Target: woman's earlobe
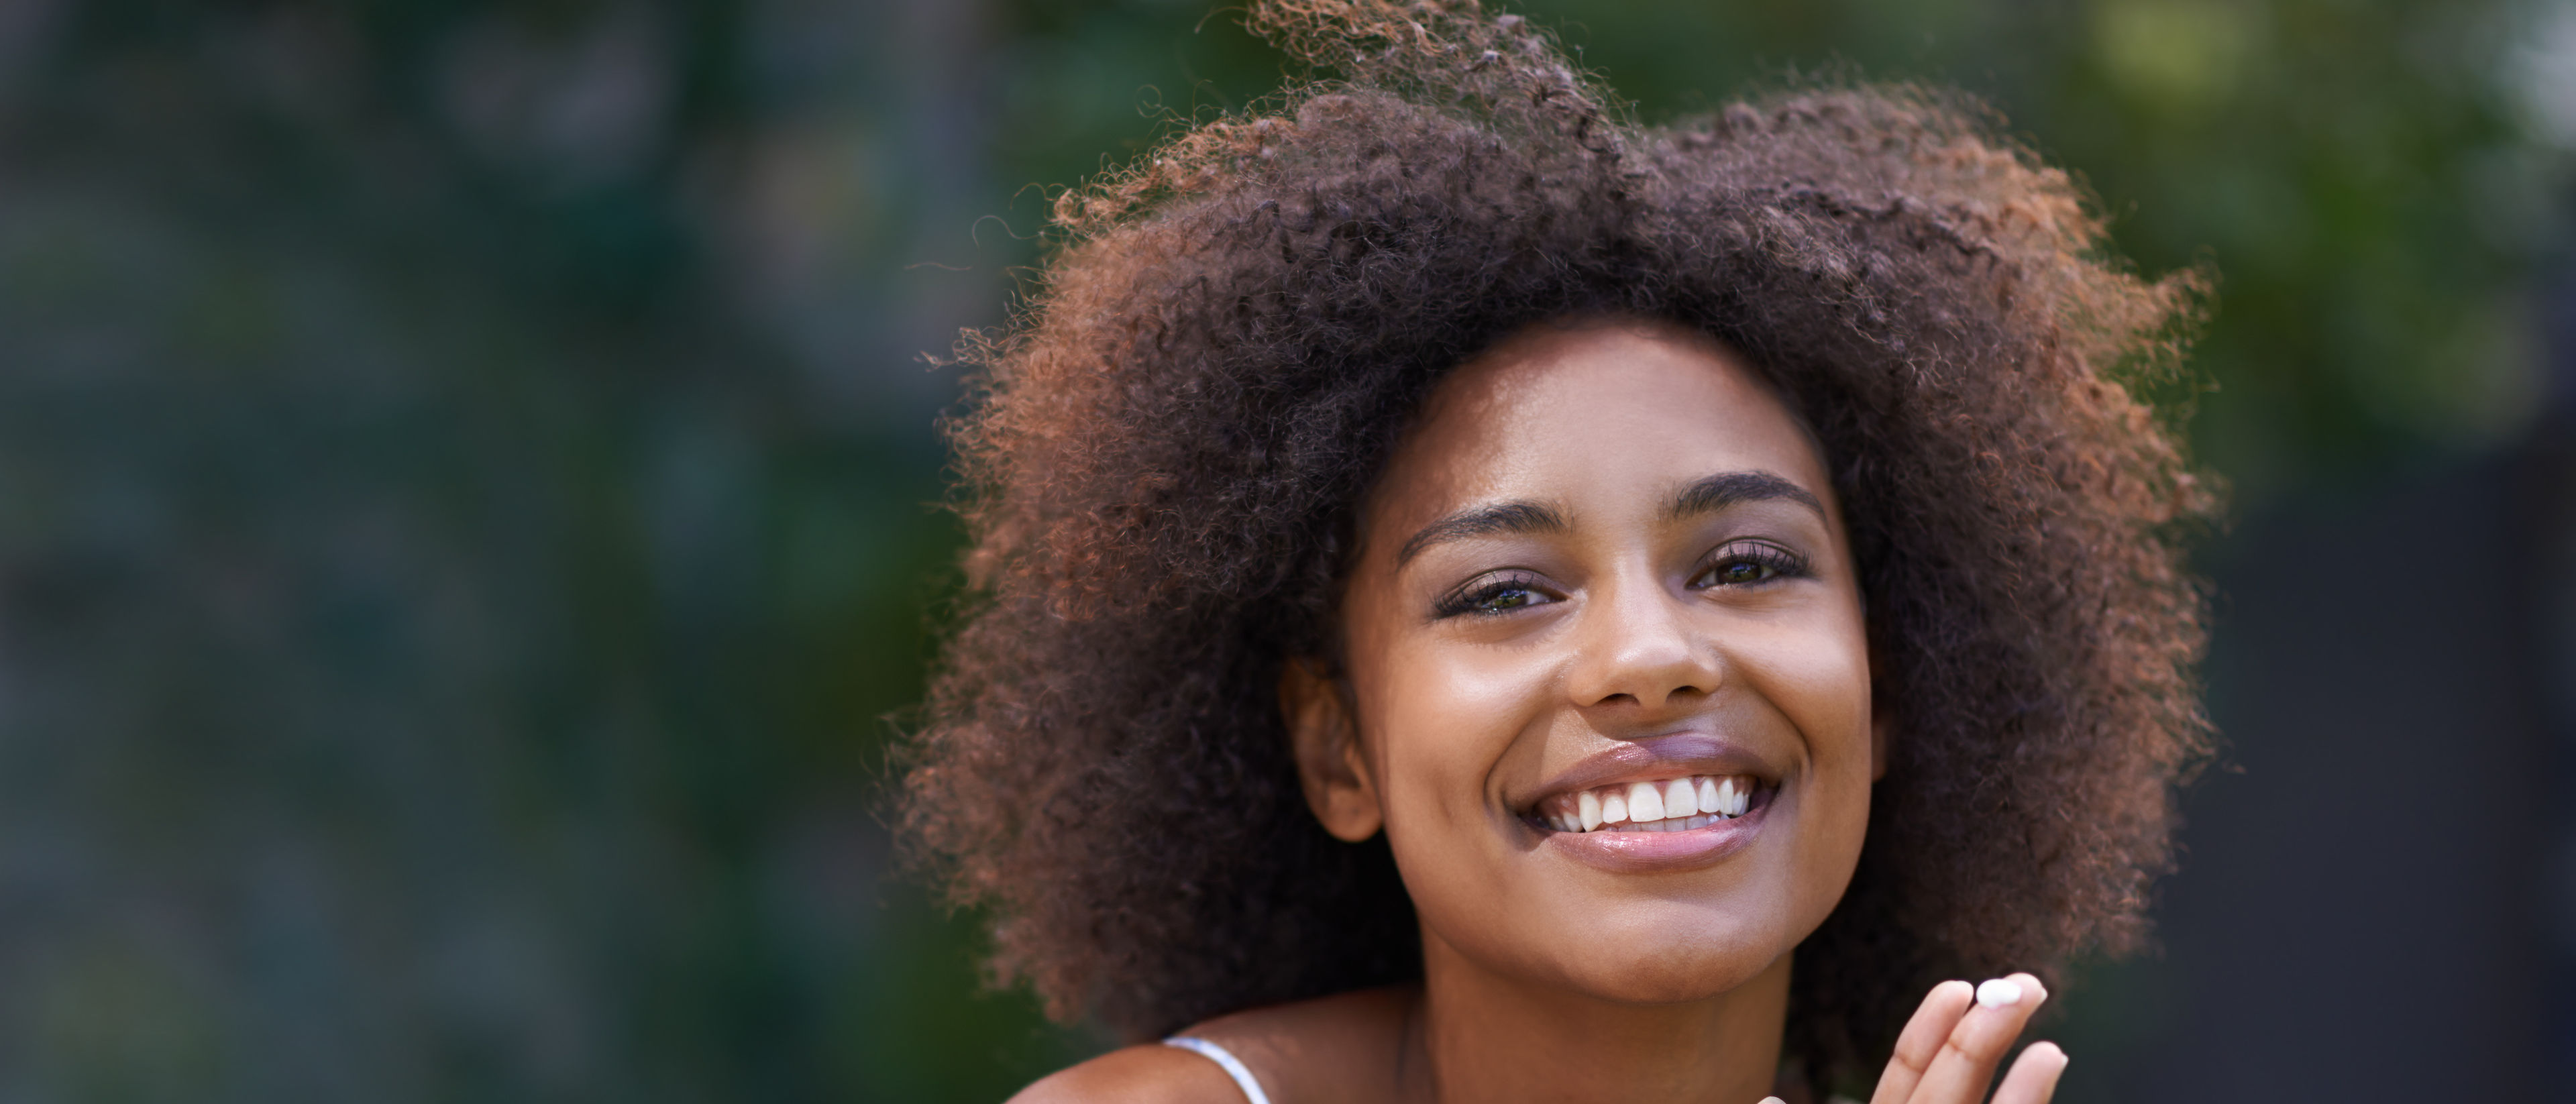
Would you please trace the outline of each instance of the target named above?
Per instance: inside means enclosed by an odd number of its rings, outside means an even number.
[[[1292,658],[1284,667],[1278,685],[1278,697],[1308,807],[1328,833],[1349,843],[1373,837],[1383,825],[1383,815],[1362,750],[1347,688],[1317,660]]]

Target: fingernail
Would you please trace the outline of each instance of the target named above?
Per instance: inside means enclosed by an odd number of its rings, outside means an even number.
[[[2017,1004],[2023,998],[2023,990],[2019,984],[2008,979],[1997,978],[1985,981],[1977,987],[1975,995],[1979,1004],[1989,1008],[1998,1008]]]

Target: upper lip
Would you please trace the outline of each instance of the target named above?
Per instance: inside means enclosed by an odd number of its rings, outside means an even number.
[[[1698,733],[1680,733],[1624,741],[1583,758],[1530,793],[1525,799],[1511,803],[1514,809],[1528,810],[1556,795],[1624,782],[1656,781],[1695,775],[1752,775],[1764,787],[1779,781],[1781,771],[1747,746],[1720,737]]]

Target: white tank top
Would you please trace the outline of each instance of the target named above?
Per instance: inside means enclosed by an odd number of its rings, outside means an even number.
[[[1244,1094],[1250,1104],[1270,1104],[1265,1093],[1249,1069],[1235,1056],[1217,1044],[1196,1037],[1176,1036],[1164,1040],[1164,1045],[1190,1050],[1209,1058],[1221,1067],[1234,1081]]]

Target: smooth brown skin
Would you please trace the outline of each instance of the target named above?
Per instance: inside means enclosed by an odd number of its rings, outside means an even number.
[[[1360,547],[1342,603],[1345,665],[1291,664],[1281,692],[1309,804],[1328,832],[1354,842],[1385,831],[1423,928],[1424,982],[1236,1013],[1190,1029],[1242,1058],[1275,1101],[1703,1101],[1752,1104],[1773,1090],[1785,1022],[1791,953],[1839,901],[1857,862],[1886,737],[1871,708],[1869,659],[1856,576],[1824,463],[1813,440],[1772,391],[1726,349],[1692,333],[1645,321],[1597,320],[1536,326],[1449,375],[1363,505]],[[1619,742],[1692,731],[1737,742],[1777,769],[1777,792],[1748,846],[1692,868],[1650,873],[1609,871],[1572,860],[1521,816],[1562,771]],[[2034,977],[2014,975],[2028,996],[2006,1008],[1976,1007],[1964,981],[1937,986],[1905,1030],[1871,1104],[1975,1104],[2044,992]],[[1106,1055],[1032,1085],[1018,1101],[1238,1101],[1242,1094],[1212,1061],[1178,1049],[1144,1045]],[[1675,495],[1699,480],[1729,473],[1768,473],[1807,491],[1823,509],[1778,496],[1677,514]],[[1538,507],[1562,523],[1474,533],[1399,551],[1434,522],[1505,503]],[[1996,1095],[1997,1104],[2045,1104],[2066,1059],[2053,1045],[2028,1047]],[[1714,572],[1759,547],[1804,563],[1755,582],[1718,582]],[[1481,611],[1441,607],[1500,578],[1519,584]]]

